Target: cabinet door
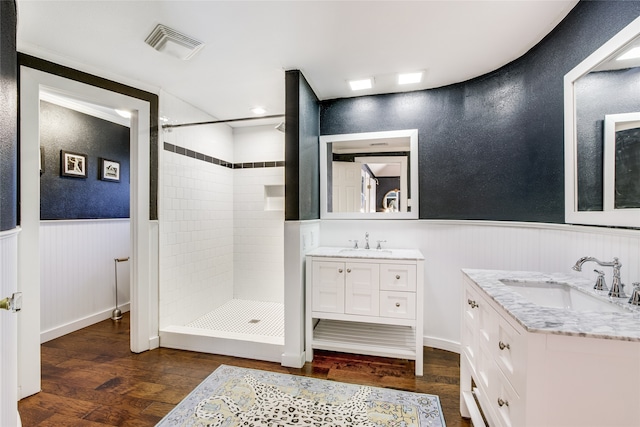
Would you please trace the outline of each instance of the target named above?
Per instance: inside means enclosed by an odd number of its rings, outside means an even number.
[[[345,275],[345,266],[343,262],[314,261],[312,266],[313,270],[312,289],[312,310],[320,312],[344,313],[345,295],[344,285]]]
[[[350,314],[373,316],[379,316],[379,265],[366,263],[346,263],[345,290],[345,313]]]

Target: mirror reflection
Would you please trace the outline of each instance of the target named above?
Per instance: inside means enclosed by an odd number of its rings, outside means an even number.
[[[640,18],[637,18],[579,64],[565,76],[565,169],[566,221],[570,223],[639,227],[640,221]]]
[[[640,208],[640,112],[633,113],[609,115],[605,116],[605,142],[604,146],[605,154],[605,183],[604,210]]]
[[[327,218],[406,217],[417,218],[417,131],[409,130],[355,134],[335,135],[321,137],[321,199],[322,216]]]
[[[576,106],[578,181],[578,211],[601,211],[605,209],[604,201],[607,188],[604,183],[605,159],[607,155],[605,148],[605,116],[640,111],[640,71],[640,52],[634,49],[640,49],[640,41],[634,41],[594,68],[575,82]],[[626,166],[619,165],[618,170],[621,174],[623,169],[630,174],[635,172],[635,176],[619,175],[617,181],[620,185],[624,182],[640,184],[639,168]],[[627,135],[625,147],[625,158],[629,161],[628,153],[638,144],[629,139],[633,132],[624,131]],[[638,55],[628,56],[635,51]],[[628,187],[625,192],[629,194]]]

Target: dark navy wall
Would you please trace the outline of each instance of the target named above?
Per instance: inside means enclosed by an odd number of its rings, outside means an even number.
[[[285,138],[285,220],[307,220],[319,218],[319,105],[317,97],[300,71],[296,70],[290,70],[285,73],[286,101],[285,119],[286,123]]]
[[[158,119],[159,99],[158,95],[116,82],[35,57],[22,53],[18,53],[18,65],[27,67],[100,88],[117,93],[136,98],[149,103],[150,111],[149,117],[150,123],[149,136],[150,183],[149,220],[158,220]]]
[[[585,2],[579,3],[561,23],[541,42],[521,58],[491,73],[463,83],[426,91],[321,101],[321,135],[417,128],[419,132],[420,219],[460,219],[501,220],[564,223],[564,187],[563,78],[565,74],[640,14],[640,2],[632,1]]]
[[[0,232],[16,228],[18,215],[17,210],[17,173],[18,167],[17,142],[18,122],[17,118],[18,110],[17,69],[16,36],[16,27],[17,19],[15,1],[0,1]]]
[[[41,175],[41,219],[129,218],[129,174],[130,128],[107,121],[41,100],[40,113],[40,140],[44,153],[44,171]],[[87,155],[87,178],[61,177],[61,150]],[[113,182],[100,180],[100,158],[120,162],[120,182]]]

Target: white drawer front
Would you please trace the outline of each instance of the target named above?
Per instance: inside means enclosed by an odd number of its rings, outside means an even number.
[[[489,395],[490,405],[492,405],[492,409],[496,416],[498,426],[503,427],[518,427],[523,425],[524,417],[524,404],[517,393],[506,378],[502,374],[501,370],[496,370],[494,378],[495,380],[490,389]]]
[[[416,292],[416,265],[389,264],[382,264],[380,267],[380,290],[397,291],[403,291]]]
[[[416,315],[416,294],[411,292],[380,291],[380,316],[383,317],[410,319],[415,319]]]
[[[504,319],[499,319],[496,326],[497,334],[497,341],[493,347],[496,363],[500,368],[503,374],[518,392],[522,390],[524,377],[523,378],[522,373],[525,368],[524,363],[525,354],[524,347],[524,341],[519,333]]]

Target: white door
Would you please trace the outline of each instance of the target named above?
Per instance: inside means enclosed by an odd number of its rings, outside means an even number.
[[[345,313],[350,314],[373,316],[379,316],[379,264],[357,263],[346,263],[345,291]]]
[[[377,184],[376,180],[367,175],[367,180],[368,184],[366,190],[366,194],[367,206],[365,212],[376,212],[377,210],[376,204],[377,190]]]
[[[348,162],[338,162],[334,161],[332,164],[332,192],[333,212],[360,212],[362,204],[362,194],[361,190],[362,184],[361,171],[362,167],[360,163]]]
[[[0,310],[0,367],[1,371],[0,390],[0,426],[19,426],[17,409],[18,393],[18,349],[17,328],[19,312],[15,312],[6,303],[1,305],[7,308]],[[11,230],[0,233],[0,301],[6,297],[11,298],[17,291],[17,230]],[[18,301],[12,301],[13,306]]]

